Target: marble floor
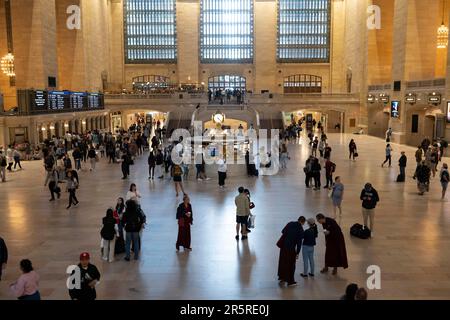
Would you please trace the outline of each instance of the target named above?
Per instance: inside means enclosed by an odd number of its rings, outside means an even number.
[[[76,264],[80,253],[87,250],[102,274],[101,283],[97,286],[98,299],[339,299],[350,281],[365,286],[368,275],[365,271],[369,265],[378,265],[381,269],[381,290],[369,290],[369,299],[450,299],[450,211],[447,202],[440,202],[440,186],[438,178],[433,179],[429,194],[422,197],[417,195],[415,182],[411,178],[415,167],[414,148],[394,145],[393,168],[381,168],[380,164],[384,158],[384,141],[375,137],[330,134],[330,143],[333,149],[332,160],[337,163],[337,175],[341,176],[346,188],[341,225],[345,236],[350,267],[339,272],[338,276],[322,275],[318,272],[324,261],[324,236],[320,233],[315,253],[316,267],[316,278],[303,280],[299,275],[302,270],[302,261],[298,260],[296,275],[299,286],[291,288],[279,287],[277,280],[278,249],[275,245],[285,224],[301,215],[311,217],[320,212],[331,214],[332,206],[326,190],[316,191],[305,188],[302,168],[309,151],[306,145],[298,143],[288,145],[291,157],[287,170],[276,176],[268,176],[251,179],[241,174],[242,168],[231,167],[226,190],[220,190],[217,185],[216,175],[211,168],[212,181],[196,182],[193,169],[185,187],[191,198],[194,214],[194,225],[192,229],[193,252],[175,252],[177,229],[175,213],[178,202],[171,180],[148,181],[146,157],[141,157],[131,169],[131,178],[126,181],[121,180],[120,166],[108,164],[103,158],[94,173],[84,169],[80,174],[79,206],[67,211],[67,193],[58,201],[49,204],[48,189],[43,186],[44,172],[41,162],[24,162],[24,170],[8,175],[8,181],[0,185],[0,235],[8,243],[10,259],[0,285],[0,299],[12,299],[8,291],[8,285],[19,276],[18,263],[22,258],[30,258],[41,277],[40,289],[43,299],[68,299],[65,271],[68,265]],[[101,220],[107,208],[114,205],[117,196],[124,196],[131,182],[135,182],[143,196],[142,205],[150,222],[144,233],[142,259],[128,263],[120,257],[111,264],[100,259],[100,236]],[[349,236],[350,225],[362,221],[359,197],[361,189],[368,180],[378,191],[381,199],[376,215],[376,230],[374,239],[360,240]],[[234,197],[240,184],[252,190],[252,199],[255,203],[256,227],[247,241],[235,241],[235,218]],[[397,160],[401,150],[405,150],[409,160],[406,184],[398,184],[394,182],[398,173]],[[347,146],[350,138],[355,138],[359,149],[360,158],[355,162],[347,160]]]

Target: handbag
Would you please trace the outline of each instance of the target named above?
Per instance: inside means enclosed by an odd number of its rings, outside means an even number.
[[[283,248],[284,243],[285,239],[285,235],[283,234],[277,242],[276,244],[278,248],[281,248],[279,249]]]
[[[256,216],[254,215],[250,215],[248,221],[248,228],[250,229],[254,229],[255,227],[255,220]]]
[[[360,155],[356,152],[355,151],[354,156],[355,158],[359,156]]]
[[[252,209],[256,208],[255,207],[255,204],[252,202],[250,202],[249,208]]]
[[[331,198],[332,198],[333,193],[333,189],[332,189],[328,191],[328,197]]]

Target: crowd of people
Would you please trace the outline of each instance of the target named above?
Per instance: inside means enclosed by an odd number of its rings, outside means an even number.
[[[191,228],[193,224],[193,204],[182,183],[189,178],[189,163],[178,164],[171,160],[174,150],[181,156],[186,153],[195,157],[196,180],[205,181],[211,179],[206,176],[205,150],[196,152],[185,145],[182,138],[174,141],[167,139],[165,128],[159,123],[155,125],[138,124],[114,134],[95,131],[79,134],[67,132],[63,137],[48,139],[42,151],[46,176],[44,184],[50,191],[50,202],[62,197],[61,183],[65,183],[68,196],[68,209],[79,204],[76,193],[80,186],[79,171],[83,169],[96,172],[96,163],[102,158],[110,164],[120,163],[123,179],[128,179],[134,160],[148,152],[149,180],[169,178],[173,181],[177,198],[182,193],[182,202],[178,205],[175,216],[178,224],[178,234],[175,244],[176,250],[192,251],[191,240]],[[304,165],[305,187],[317,191],[322,190],[322,175],[326,183],[323,187],[333,204],[333,215],[327,216],[321,213],[312,218],[299,217],[297,221],[289,222],[283,229],[277,245],[279,249],[278,279],[281,285],[296,286],[295,275],[296,264],[301,252],[303,263],[302,278],[312,278],[316,276],[315,247],[320,239],[318,224],[322,226],[325,242],[324,264],[319,273],[337,274],[339,268],[348,268],[346,244],[340,223],[345,188],[341,176],[335,176],[337,165],[332,160],[332,150],[322,123],[313,123],[312,129],[307,129],[310,154]],[[107,209],[102,221],[100,249],[103,261],[113,262],[119,254],[124,254],[124,261],[140,259],[143,232],[148,221],[141,204],[142,195],[138,190],[136,184],[132,183],[126,195],[118,198],[115,206]],[[424,141],[415,154],[417,166],[414,177],[417,181],[420,195],[428,190],[431,175],[436,175],[445,145],[442,141],[428,142]],[[239,187],[235,198],[236,218],[236,240],[246,241],[255,224],[255,216],[252,212],[256,205],[251,200],[249,188]],[[81,276],[81,288],[68,290],[70,298],[76,300],[96,300],[95,288],[100,278],[100,273],[96,266],[90,263],[90,253],[82,252],[78,266]],[[12,294],[22,300],[40,300],[39,275],[35,272],[31,260],[25,259],[19,263],[22,274],[10,287]],[[375,210],[380,200],[377,190],[368,181],[361,190],[362,216],[363,226],[371,231],[372,238],[374,233]],[[279,158],[280,170],[286,170],[289,158],[288,143],[300,138],[305,120],[298,120],[287,127],[279,134],[282,139]],[[14,162],[21,168],[20,161],[15,161],[14,151],[9,147],[5,156],[0,150],[0,163],[3,178]],[[254,155],[247,150],[245,156],[248,176],[257,176],[266,165],[254,160]],[[347,288],[343,300],[367,300],[367,291],[352,283]],[[216,160],[219,187],[224,189],[227,178],[227,162],[221,155]],[[444,198],[449,180],[448,165],[443,163],[439,176],[442,187],[442,198]],[[0,238],[0,278],[8,260],[8,253],[5,241]],[[392,165],[391,133],[387,134],[384,164]],[[398,182],[404,181],[407,163],[406,153],[402,151],[399,161],[400,172]],[[358,156],[356,141],[352,138],[348,145],[349,159],[355,161]]]

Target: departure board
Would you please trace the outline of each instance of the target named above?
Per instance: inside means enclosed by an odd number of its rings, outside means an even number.
[[[48,110],[51,111],[57,111],[70,110],[70,93],[67,91],[49,91],[48,94]]]
[[[65,112],[95,110],[104,109],[104,95],[100,93],[78,92],[64,91],[29,90],[18,90],[18,93],[20,108],[25,113],[42,113]],[[23,99],[19,97],[28,97]]]
[[[88,93],[84,92],[72,92],[70,95],[70,109],[75,110],[82,110],[87,108],[88,102]]]
[[[32,101],[32,106],[33,110],[38,111],[44,112],[47,111],[48,107],[48,96],[47,91],[39,90],[33,92]]]

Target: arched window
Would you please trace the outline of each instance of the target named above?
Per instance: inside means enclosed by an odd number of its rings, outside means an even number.
[[[133,90],[144,93],[148,93],[162,91],[166,90],[171,88],[170,78],[165,76],[157,75],[144,75],[142,76],[137,76],[132,79],[133,83]]]
[[[305,74],[297,74],[295,75],[291,75],[285,78],[284,79],[284,93],[288,94],[289,93],[322,93],[322,77],[318,76],[311,75]]]
[[[221,75],[217,76],[209,77],[208,82],[208,88],[212,90],[222,89],[223,90],[229,89],[234,90],[238,90],[245,91],[246,89],[246,78],[241,76],[233,75]]]

